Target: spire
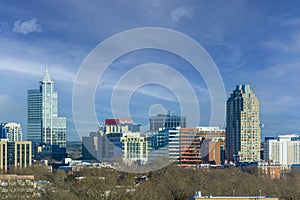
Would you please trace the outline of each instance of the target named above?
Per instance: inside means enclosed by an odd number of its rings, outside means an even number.
[[[43,81],[44,83],[48,83],[52,82],[52,81],[49,74],[48,70],[48,66],[46,65],[45,75],[44,76]]]

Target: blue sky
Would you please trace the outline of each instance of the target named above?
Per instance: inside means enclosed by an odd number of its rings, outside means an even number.
[[[261,1],[201,1],[197,0],[181,1],[156,0],[112,1],[37,1],[0,1],[0,70],[1,74],[0,95],[0,122],[14,121],[20,122],[26,134],[26,93],[28,89],[35,89],[42,78],[47,64],[52,78],[55,82],[55,87],[59,94],[59,112],[61,116],[68,116],[68,139],[73,140],[78,139],[73,120],[72,109],[72,96],[74,80],[81,64],[90,51],[102,41],[115,34],[132,28],[149,27],[162,27],[179,31],[191,37],[203,46],[215,62],[222,76],[227,97],[237,84],[249,83],[260,100],[261,122],[265,124],[262,134],[266,136],[298,132],[300,125],[300,86],[300,1],[273,1],[269,0]],[[210,102],[209,93],[201,76],[196,76],[187,62],[167,52],[157,51],[147,49],[125,55],[116,60],[106,73],[96,92],[96,106],[97,117],[101,123],[106,118],[111,118],[110,101],[113,87],[124,72],[133,66],[151,62],[161,63],[175,68],[188,78],[198,98],[201,114],[200,125],[208,125],[210,117]],[[178,103],[172,91],[157,85],[153,84],[141,88],[133,94],[129,103],[129,109],[135,122],[146,125],[149,115],[159,111],[171,109],[174,113],[178,113]],[[98,129],[92,126],[90,131]]]

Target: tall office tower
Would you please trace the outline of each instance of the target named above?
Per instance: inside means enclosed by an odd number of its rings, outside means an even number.
[[[39,89],[35,90],[28,90],[27,99],[28,106],[27,109],[27,138],[28,140],[38,144],[58,145],[61,147],[66,147],[66,117],[58,117],[58,97],[57,92],[54,91],[54,83],[51,79],[49,75],[47,68],[43,79],[40,83]]]
[[[21,125],[18,123],[10,122],[8,123],[1,123],[0,126],[0,138],[2,139],[6,139],[10,142],[22,141],[22,132]]]
[[[154,116],[150,117],[150,131],[157,131],[162,128],[171,129],[178,127],[185,128],[186,126],[186,116],[182,116],[170,115],[170,113],[167,115],[163,114],[159,114],[156,116]]]
[[[259,107],[259,103],[258,99],[248,85],[238,85],[234,91],[231,94],[227,101],[227,116],[226,139],[226,156],[228,161],[232,161],[236,162],[238,161],[245,162],[260,161],[260,130]]]

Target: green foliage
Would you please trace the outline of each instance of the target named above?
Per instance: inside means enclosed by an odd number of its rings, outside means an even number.
[[[48,180],[52,183],[47,186],[46,191],[43,195],[43,199],[115,199],[131,199],[135,200],[146,199],[158,199],[167,200],[172,199],[177,200],[186,199],[190,196],[194,195],[195,191],[202,191],[202,194],[215,196],[226,195],[233,195],[242,196],[249,195],[254,196],[258,195],[258,191],[261,190],[261,195],[269,195],[278,197],[282,199],[298,199],[300,188],[300,174],[296,172],[287,173],[283,179],[277,180],[272,180],[265,177],[258,173],[257,169],[253,168],[248,168],[240,169],[236,168],[207,170],[191,168],[184,168],[172,165],[165,168],[145,174],[133,174],[122,172],[108,168],[85,168],[71,175],[67,175],[64,171],[58,170],[51,174],[46,170],[39,168],[32,167],[22,171],[18,171],[19,174],[33,174],[38,177]],[[149,180],[137,185],[134,182],[134,178],[140,175],[147,175]],[[86,178],[78,180],[79,176]]]

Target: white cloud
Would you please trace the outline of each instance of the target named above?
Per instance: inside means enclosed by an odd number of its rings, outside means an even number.
[[[272,50],[277,50],[281,51],[285,53],[296,53],[300,52],[300,33],[298,32],[293,35],[289,37],[288,37],[287,41],[277,40],[279,41],[271,41],[263,42],[263,45],[268,48]]]
[[[7,71],[17,73],[21,76],[21,74],[26,75],[32,75],[42,77],[44,74],[45,68],[45,64],[37,62],[29,61],[14,57],[6,56],[0,56],[0,71]],[[72,82],[75,80],[76,74],[65,69],[60,65],[51,65],[49,68],[50,76],[55,77],[54,80],[58,80],[68,82]]]
[[[299,26],[300,24],[300,17],[294,17],[296,18],[286,19],[281,21],[280,24],[280,25],[287,26]]]
[[[180,19],[184,17],[187,18],[191,18],[192,16],[192,14],[185,8],[183,7],[179,7],[177,8],[171,12],[171,19],[175,22],[179,22]]]
[[[30,20],[25,21],[27,20],[21,21],[23,20],[18,20],[14,22],[14,27],[12,28],[13,32],[25,34],[25,35],[34,32],[41,32],[41,28],[39,24],[37,24],[37,20],[34,18]]]

